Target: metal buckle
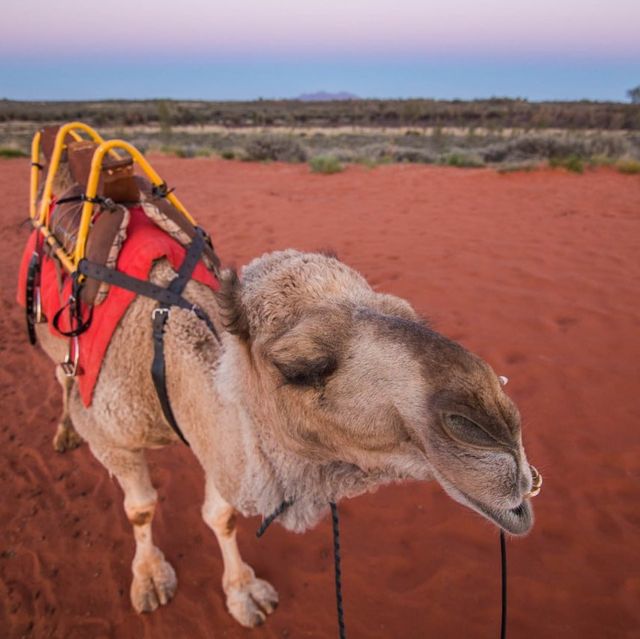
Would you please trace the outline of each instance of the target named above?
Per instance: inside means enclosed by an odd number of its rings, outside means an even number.
[[[79,368],[78,366],[80,350],[78,337],[77,336],[70,339],[69,344],[69,348],[64,360],[60,365],[63,372],[66,377],[75,377],[78,373]]]
[[[158,315],[168,315],[169,311],[169,308],[163,307],[157,307],[155,308],[154,308],[151,314],[152,319],[154,320],[156,319]]]
[[[40,287],[36,287],[34,293],[35,300],[34,301],[34,317],[35,323],[42,323],[44,322],[42,310],[41,299]]]

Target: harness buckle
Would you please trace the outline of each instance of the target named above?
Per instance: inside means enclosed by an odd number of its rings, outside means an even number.
[[[79,372],[79,368],[78,364],[79,360],[80,350],[78,337],[77,336],[70,339],[69,346],[65,359],[60,365],[63,372],[66,377],[75,377]]]
[[[156,320],[158,316],[164,315],[168,316],[169,310],[169,308],[165,307],[157,307],[152,310],[151,316],[154,321]]]
[[[46,321],[42,312],[41,295],[40,287],[36,287],[34,293],[34,317],[35,323],[42,323]]]

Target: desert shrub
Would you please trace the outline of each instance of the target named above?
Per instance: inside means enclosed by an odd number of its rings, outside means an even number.
[[[193,146],[162,146],[160,149],[161,152],[168,155],[172,155],[178,158],[194,158],[197,154],[197,148]]]
[[[383,142],[379,143],[374,143],[365,145],[358,149],[357,154],[360,159],[367,159],[377,163],[394,161],[392,154],[394,148],[392,145]]]
[[[535,170],[539,168],[539,164],[535,162],[515,162],[511,163],[506,163],[501,165],[496,169],[499,174],[506,174],[518,172],[530,172]]]
[[[344,170],[344,168],[340,161],[334,156],[319,155],[311,159],[309,163],[310,167],[313,172],[327,174],[332,174],[340,172]]]
[[[484,162],[476,155],[458,151],[447,154],[441,157],[441,163],[454,167],[463,168],[479,168],[484,166]]]
[[[423,163],[429,164],[437,161],[436,155],[432,152],[426,149],[404,148],[397,147],[394,148],[391,156],[393,161],[398,162]]]
[[[370,158],[362,157],[358,157],[354,159],[354,163],[358,164],[370,169],[376,168],[380,163]]]
[[[335,147],[315,149],[314,151],[313,147],[307,148],[308,155],[312,157],[312,158],[318,156],[333,157],[342,163],[349,163],[358,161],[357,151],[339,146]]]
[[[231,160],[235,159],[236,155],[234,151],[231,149],[226,149],[220,152],[220,154],[222,158],[227,160]]]
[[[261,135],[253,138],[249,141],[245,148],[246,154],[246,159],[256,161],[268,161],[303,162],[308,158],[305,150],[299,141],[290,136],[272,135]]]
[[[640,161],[629,158],[624,158],[616,162],[615,166],[618,171],[624,174],[633,175],[640,174]]]
[[[577,155],[573,154],[565,157],[554,157],[549,160],[549,165],[553,168],[563,168],[570,171],[578,173],[584,173],[585,164],[582,158]]]
[[[26,153],[20,149],[11,147],[0,147],[0,158],[9,158],[7,159],[15,158],[20,158],[29,157],[27,153]]]
[[[584,160],[596,155],[614,158],[622,156],[629,151],[629,141],[623,138],[609,135],[582,136],[574,135],[525,135],[490,145],[481,152],[485,162],[497,162],[552,158],[562,159],[572,156],[576,156]]]
[[[355,151],[356,155],[359,161],[366,160],[378,164],[382,163],[401,162],[426,163],[433,163],[437,161],[437,156],[431,151],[425,148],[405,147],[394,144],[376,143],[363,146]]]
[[[614,159],[603,154],[597,154],[590,157],[589,160],[589,166],[594,167],[611,166],[616,163],[615,159]]]

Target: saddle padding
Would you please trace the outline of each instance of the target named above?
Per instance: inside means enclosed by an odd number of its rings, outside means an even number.
[[[49,228],[67,254],[72,254],[75,249],[83,205],[81,198],[84,189],[79,185],[75,184],[65,191],[57,196],[54,201],[49,220]],[[72,197],[74,201],[57,204],[58,200],[70,199]]]
[[[110,208],[95,206],[92,222],[88,236],[85,256],[89,260],[111,268],[115,267],[119,253],[126,238],[130,215],[128,209],[122,205],[116,205]],[[83,201],[74,201],[54,204],[50,218],[50,230],[68,254],[72,254],[75,250],[83,206]],[[87,304],[100,304],[106,297],[109,288],[108,284],[88,278],[81,292],[81,300]],[[76,184],[62,194],[59,199],[78,198],[83,194],[83,188]]]
[[[129,210],[121,204],[112,209],[101,207],[95,219],[88,237],[85,256],[87,260],[115,269],[117,260],[127,235],[127,228],[129,224],[130,216]],[[89,305],[93,304],[97,305],[104,301],[108,293],[109,284],[88,277],[81,291],[82,302]]]
[[[143,177],[136,176],[137,187],[140,193],[142,207],[147,216],[159,227],[184,246],[188,246],[196,235],[196,231],[192,223],[176,208],[165,198],[153,194],[153,184]],[[203,251],[202,258],[208,268],[216,272],[220,267],[220,261],[211,244],[206,242]]]

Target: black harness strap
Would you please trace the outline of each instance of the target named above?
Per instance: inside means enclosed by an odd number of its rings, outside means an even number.
[[[40,257],[37,251],[34,251],[28,265],[25,295],[25,305],[27,330],[30,344],[35,345],[37,340],[36,336],[35,327],[36,318],[35,317],[35,289],[37,277],[40,269]]]
[[[170,308],[173,306],[192,311],[199,319],[205,323],[218,342],[221,341],[215,326],[204,310],[185,299],[182,294],[201,256],[208,236],[196,226],[196,234],[191,243],[176,276],[166,288],[145,280],[141,280],[124,273],[84,259],[78,264],[78,272],[88,277],[129,290],[135,293],[158,301],[159,305],[153,312],[152,318],[154,354],[151,370],[152,377],[162,410],[166,420],[177,435],[185,444],[189,444],[178,424],[173,413],[166,386],[166,371],[164,353],[164,331]]]
[[[88,330],[91,325],[93,317],[93,306],[89,307],[88,315],[86,321],[83,317],[82,305],[80,296],[81,284],[78,283],[77,275],[75,272],[72,276],[71,294],[67,303],[58,310],[51,321],[54,327],[62,336],[73,338],[77,337]],[[67,308],[69,312],[69,324],[70,330],[66,331],[60,328],[60,323],[63,313]]]
[[[188,447],[189,443],[184,435],[175,418],[168,395],[166,380],[166,370],[164,354],[164,337],[165,325],[169,314],[170,304],[162,302],[153,312],[153,332],[154,354],[151,370],[154,385],[166,419],[176,433]],[[176,277],[169,284],[168,290],[175,295],[180,296],[186,286],[201,255],[205,244],[204,233],[196,226],[196,234],[191,243]]]
[[[124,273],[84,259],[78,264],[78,271],[85,276],[128,290],[135,293],[158,301],[164,306],[174,306],[193,311],[204,322],[219,342],[220,341],[217,331],[207,314],[201,309],[177,293],[148,281],[135,278]]]

